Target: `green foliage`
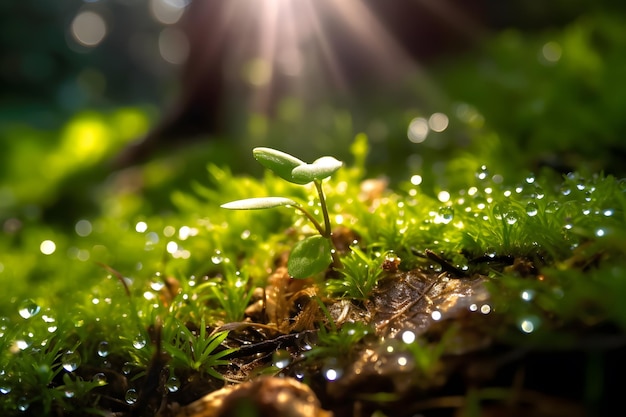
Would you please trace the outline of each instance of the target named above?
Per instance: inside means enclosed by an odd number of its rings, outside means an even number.
[[[287,263],[289,274],[295,277],[307,277],[324,270],[332,263],[331,246],[329,239],[322,236],[317,235],[305,238],[294,245]]]
[[[222,379],[222,375],[214,369],[217,367],[227,365],[229,361],[223,358],[234,351],[234,349],[227,349],[217,350],[228,335],[227,331],[218,332],[211,334],[207,334],[205,321],[201,320],[197,334],[193,332],[182,323],[176,320],[169,324],[171,327],[164,336],[165,341],[164,349],[172,358],[172,364],[175,368],[190,369],[198,372],[202,375],[207,374],[215,378]]]
[[[330,156],[319,158],[310,165],[286,153],[269,148],[255,148],[253,152],[254,156],[261,164],[289,182],[302,185],[314,182],[317,191],[324,220],[323,225],[315,218],[313,214],[302,205],[288,198],[278,197],[268,197],[245,199],[222,204],[222,208],[241,210],[254,209],[263,209],[284,206],[290,206],[303,213],[314,225],[320,236],[310,236],[298,242],[291,252],[288,263],[288,271],[294,278],[306,278],[326,270],[330,263],[335,261],[336,267],[339,262],[338,258],[334,257],[331,248],[331,227],[328,212],[321,181],[330,176],[342,167],[343,163]]]
[[[347,305],[366,306],[383,272],[381,265],[389,255],[401,258],[400,271],[417,268],[439,273],[443,268],[426,250],[471,276],[476,272],[485,275],[490,296],[488,336],[500,344],[527,349],[569,349],[591,334],[593,350],[614,342],[611,334],[625,330],[626,187],[622,175],[623,27],[617,16],[594,15],[573,22],[561,31],[554,29],[531,36],[507,30],[490,41],[483,51],[436,74],[456,103],[436,105],[449,116],[450,126],[418,145],[405,139],[409,122],[427,111],[414,108],[415,93],[408,91],[410,106],[391,108],[376,96],[375,120],[360,120],[347,110],[326,108],[306,113],[295,106],[281,109],[277,123],[253,114],[241,136],[251,139],[243,146],[204,144],[177,158],[157,160],[123,173],[104,172],[105,163],[122,145],[147,130],[147,112],[127,108],[104,114],[87,112],[76,115],[56,132],[13,124],[1,128],[0,211],[0,414],[4,415],[70,415],[103,414],[100,392],[114,382],[101,377],[104,369],[118,374],[131,389],[139,390],[157,352],[156,329],[162,328],[160,344],[171,359],[165,366],[170,374],[221,378],[231,350],[227,332],[210,332],[225,323],[243,321],[254,290],[267,287],[269,274],[283,254],[290,250],[289,268],[294,276],[313,276],[335,262],[335,271],[320,283],[329,304],[339,298]],[[334,360],[345,366],[363,346],[384,353],[393,348],[410,362],[426,385],[446,361],[444,349],[458,337],[454,323],[442,338],[418,337],[411,343],[377,340],[368,324],[347,322],[337,330],[331,321],[304,355],[315,370]],[[326,156],[310,164],[271,148],[256,148],[246,160],[236,149],[247,149],[272,137],[272,146],[299,152],[331,152],[349,162],[344,170],[338,160]],[[330,222],[350,232],[344,248],[331,259]],[[389,187],[369,195],[361,182],[378,172],[390,178]],[[261,210],[254,213],[219,210],[224,200],[227,208],[256,209],[284,206],[295,210]],[[253,157],[268,170],[257,178],[248,175]],[[564,176],[536,166],[547,165],[573,172]],[[526,262],[532,265],[530,272],[519,268]],[[368,135],[375,152],[369,153]]]
[[[383,271],[382,266],[386,259],[396,258],[392,253],[382,254],[380,252],[370,251],[365,252],[353,245],[350,254],[342,258],[342,263],[343,267],[339,272],[343,277],[339,279],[330,279],[325,282],[325,288],[330,294],[359,300],[367,300]]]
[[[318,340],[316,344],[306,355],[307,359],[320,358],[344,361],[348,359],[354,355],[356,346],[368,335],[374,332],[369,326],[359,322],[350,322],[343,325],[338,329],[328,329],[324,326],[320,327],[318,334]]]

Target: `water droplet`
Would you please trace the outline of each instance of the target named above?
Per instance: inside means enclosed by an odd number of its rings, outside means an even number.
[[[439,321],[442,317],[442,315],[440,311],[436,310],[432,312],[431,313],[431,318],[435,321]]]
[[[516,223],[518,221],[517,214],[513,212],[508,212],[506,213],[505,214],[505,220],[507,224],[512,225]]]
[[[180,383],[179,379],[175,376],[171,376],[167,381],[166,383],[166,387],[170,393],[173,393],[178,391],[180,387]]]
[[[533,184],[535,181],[535,177],[534,173],[530,173],[525,179],[528,184]]]
[[[343,375],[343,371],[339,365],[338,367],[338,362],[336,358],[328,358],[322,368],[322,373],[325,379],[332,382],[338,380]]]
[[[277,350],[273,355],[273,365],[280,369],[284,369],[286,367],[290,364],[292,359],[290,354],[287,350],[281,349],[282,350]]]
[[[401,371],[405,371],[413,368],[414,366],[414,359],[412,356],[405,354],[401,354],[396,357],[396,362],[398,366]]]
[[[548,214],[555,213],[559,208],[559,203],[556,201],[552,201],[547,204],[545,209],[545,213],[550,213]]]
[[[447,206],[439,209],[439,214],[435,221],[435,223],[440,223],[447,224],[451,222],[454,218],[454,209],[451,207]]]
[[[21,334],[19,338],[14,342],[16,347],[20,350],[24,350],[28,348],[33,344],[34,336],[34,332],[30,329],[25,329]]]
[[[66,388],[63,393],[66,398],[73,398],[75,396],[75,392],[74,390],[70,388]]]
[[[571,194],[571,188],[565,186],[561,188],[561,194],[565,196],[567,196]]]
[[[603,210],[603,215],[607,217],[613,216],[614,212],[614,210],[612,209],[607,209]]]
[[[525,301],[530,301],[534,298],[535,294],[535,291],[531,289],[529,289],[521,292],[521,298]]]
[[[152,277],[149,284],[151,289],[155,291],[160,291],[165,285],[163,278],[162,278],[160,273],[156,273],[154,277]]]
[[[215,265],[222,263],[224,260],[224,258],[220,250],[216,250],[211,258],[211,260]]]
[[[62,356],[61,360],[63,368],[68,372],[72,372],[76,370],[80,366],[81,362],[81,357],[77,352],[71,351],[66,351]]]
[[[489,314],[491,311],[491,306],[487,304],[483,304],[480,308],[480,312],[483,314]]]
[[[122,373],[125,375],[129,375],[132,370],[135,366],[132,362],[125,362],[122,368]]]
[[[126,403],[130,405],[135,404],[138,399],[138,395],[137,391],[133,388],[130,388],[125,394],[125,399]]]
[[[410,330],[405,330],[402,334],[401,336],[402,340],[405,344],[411,344],[415,342],[416,338],[416,336],[414,332]]]
[[[484,180],[488,177],[489,173],[487,169],[486,165],[482,165],[478,171],[476,173],[476,178],[480,180]]]
[[[519,321],[519,327],[522,332],[527,333],[531,333],[537,329],[540,323],[540,319],[538,317],[534,316],[531,316],[523,318]]]
[[[92,380],[100,386],[106,385],[107,381],[106,375],[103,373],[97,373],[93,376]]]
[[[1,383],[0,384],[0,394],[5,395],[10,393],[12,389],[7,383],[3,382]]]
[[[598,228],[597,230],[596,228],[595,235],[598,237],[602,237],[606,235],[606,230],[602,228]]]
[[[27,411],[30,405],[30,404],[27,398],[25,397],[21,397],[19,398],[18,398],[16,403],[17,407],[18,410],[23,412]]]
[[[538,213],[538,208],[537,204],[533,201],[531,201],[527,203],[526,207],[526,211],[527,215],[532,217],[537,215]]]
[[[0,317],[0,338],[4,337],[5,334],[10,325],[10,320],[6,317]]]
[[[35,303],[32,299],[27,299],[22,301],[19,307],[19,315],[25,319],[28,319],[39,314],[41,309],[39,305]]]
[[[106,341],[102,341],[98,344],[97,351],[98,356],[103,357],[103,358],[109,355],[109,343]]]
[[[145,337],[144,339],[143,335],[137,335],[133,340],[132,345],[137,349],[141,349],[145,347],[147,343]]]

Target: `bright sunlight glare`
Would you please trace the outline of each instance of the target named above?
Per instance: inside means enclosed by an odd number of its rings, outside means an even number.
[[[232,74],[236,72],[253,90],[251,107],[262,109],[271,101],[271,92],[279,82],[282,87],[286,84],[291,93],[300,96],[316,95],[321,89],[330,88],[349,92],[349,80],[357,73],[369,71],[379,80],[394,80],[409,73],[414,74],[417,66],[398,44],[365,0],[231,0],[221,9],[212,11],[220,14],[221,33],[211,34],[216,39],[233,43],[233,47],[228,53],[231,62],[241,62],[242,67],[226,69]],[[351,71],[346,71],[346,66],[351,66]],[[368,68],[358,68],[362,64]]]

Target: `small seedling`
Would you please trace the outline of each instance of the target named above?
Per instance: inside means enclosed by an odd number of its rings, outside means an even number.
[[[330,176],[342,166],[342,162],[330,156],[322,157],[310,164],[304,162],[293,156],[283,152],[269,148],[255,148],[252,153],[257,161],[288,182],[303,185],[313,182],[317,191],[323,215],[323,225],[304,206],[289,198],[281,197],[272,197],[252,198],[230,202],[222,205],[223,208],[240,210],[263,209],[278,207],[282,206],[291,207],[303,213],[311,222],[320,235],[310,236],[300,241],[293,247],[288,262],[288,270],[290,275],[296,278],[305,278],[320,272],[327,268],[332,263],[337,268],[341,263],[332,249],[330,220],[322,187],[322,181]]]

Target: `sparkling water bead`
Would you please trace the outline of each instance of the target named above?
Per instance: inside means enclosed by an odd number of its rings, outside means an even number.
[[[40,306],[31,299],[26,299],[20,303],[19,309],[18,311],[20,316],[24,318],[24,319],[28,319],[32,317],[38,315],[41,310]]]

